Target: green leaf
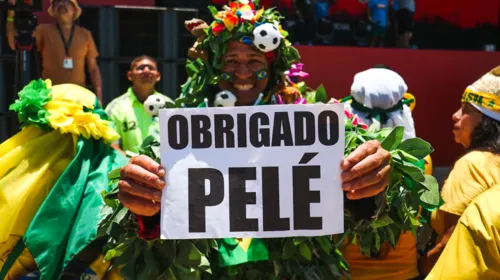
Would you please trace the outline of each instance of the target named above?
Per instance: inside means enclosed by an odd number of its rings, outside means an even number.
[[[177,257],[176,259],[179,264],[184,265],[198,266],[200,264],[202,255],[203,255],[193,244],[192,242],[187,240],[182,240],[179,245]]]
[[[115,169],[108,173],[108,179],[111,180],[117,180],[121,178],[120,172],[121,168],[116,168],[118,169]]]
[[[309,246],[305,243],[301,243],[299,247],[300,255],[306,259],[306,260],[311,261],[312,257],[312,252]]]
[[[307,240],[309,239],[306,237],[297,237],[293,239],[294,241],[294,245],[296,246],[300,244],[301,244]]]
[[[380,216],[374,221],[372,223],[372,227],[376,229],[379,228],[384,227],[391,224],[394,224],[394,221],[389,217],[388,213],[385,213]]]
[[[189,61],[188,61],[186,65],[186,69],[188,76],[192,76],[199,73],[199,70],[195,64]]]
[[[312,92],[308,92],[305,94],[306,102],[309,104],[314,104],[316,101],[316,91],[310,91]]]
[[[397,148],[401,142],[403,138],[404,134],[404,127],[400,126],[394,128],[388,136],[383,140],[381,144],[383,148],[387,151],[391,151]]]
[[[368,231],[360,237],[360,245],[361,253],[364,255],[370,255],[371,248],[373,240],[373,232],[369,231]]]
[[[396,242],[395,241],[395,237],[394,232],[393,232],[391,227],[387,227],[386,230],[386,232],[388,236],[392,246],[395,246]]]
[[[398,149],[397,152],[400,156],[402,160],[408,161],[414,163],[418,162],[419,160],[419,159],[408,153],[404,151]]]
[[[375,243],[375,248],[377,252],[380,250],[380,237],[379,233],[377,229],[374,229]]]
[[[404,175],[413,180],[417,182],[423,182],[425,181],[425,177],[422,170],[416,166],[405,162],[402,163],[404,164],[395,164],[395,168],[401,171]]]
[[[440,198],[439,187],[437,180],[432,176],[429,175],[425,175],[425,181],[419,184],[421,184],[425,186],[426,190],[423,191],[420,196],[420,200],[428,205],[437,206],[439,206],[440,202]]]
[[[211,5],[210,6],[209,4],[208,9],[213,17],[215,17],[216,16],[218,12],[216,7]]]
[[[128,208],[123,207],[116,215],[113,219],[113,222],[118,224],[122,222],[122,221],[128,213],[129,212]]]
[[[283,259],[289,259],[293,258],[296,252],[296,248],[295,246],[292,238],[287,238],[283,246]]]
[[[398,149],[402,150],[409,154],[410,154],[420,160],[421,159],[425,158],[427,155],[431,154],[434,150],[431,145],[427,142],[419,138],[410,138],[412,139],[407,139],[402,142],[401,143],[398,147]]]
[[[144,251],[144,260],[146,265],[147,271],[148,279],[155,279],[159,276],[159,272],[158,263],[152,252],[151,248],[149,248]],[[147,279],[145,278],[139,278],[142,279]]]
[[[280,263],[277,261],[273,261],[274,271],[274,276],[278,278],[281,273],[282,269]]]
[[[316,91],[316,96],[315,94],[316,100],[314,101],[318,102],[321,102],[326,103],[328,101],[328,97],[325,89],[323,85],[320,85]]]
[[[332,248],[331,243],[329,239],[329,237],[323,236],[322,237],[318,237],[314,238],[319,244],[322,249],[325,253],[330,254]]]

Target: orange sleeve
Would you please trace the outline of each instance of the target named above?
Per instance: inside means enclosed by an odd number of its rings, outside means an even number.
[[[45,34],[46,26],[45,24],[41,24],[37,26],[33,33],[33,36],[36,40],[37,51],[42,52],[44,47],[44,36]]]
[[[95,43],[91,32],[87,30],[86,31],[87,35],[87,39],[88,49],[87,53],[85,57],[87,59],[93,59],[98,57],[99,56],[99,52],[98,51]]]

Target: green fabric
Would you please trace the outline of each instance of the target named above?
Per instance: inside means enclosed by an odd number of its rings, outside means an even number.
[[[24,237],[26,246],[36,261],[41,274],[41,279],[58,279],[68,263],[96,237],[97,233],[98,222],[102,219],[101,210],[104,204],[100,193],[110,188],[107,173],[126,164],[128,159],[101,141],[80,137],[76,146],[76,154],[73,160],[60,177],[33,219]],[[105,114],[97,100],[93,112],[105,118]]]
[[[49,113],[44,107],[51,99],[50,94],[51,89],[47,89],[46,84],[43,80],[39,79],[40,80],[33,80],[19,92],[19,99],[10,105],[9,109],[17,113],[19,121],[22,127],[32,124],[45,131],[51,130],[48,119]]]
[[[0,272],[0,279],[4,279],[6,276],[8,272],[13,265],[17,259],[21,254],[25,248],[25,245],[21,238],[17,243],[12,251],[9,255]]]
[[[376,119],[381,122],[379,123],[386,124],[389,118],[389,113],[400,110],[403,108],[403,104],[402,100],[392,107],[387,109],[371,108],[366,107],[362,104],[358,102],[353,98],[351,99],[352,101],[351,106],[352,108],[364,113],[369,113],[368,117]]]
[[[107,174],[112,170],[126,164],[128,159],[98,140],[79,138],[76,149],[76,156],[61,176],[33,219],[25,235],[24,240],[26,246],[36,261],[41,274],[41,279],[58,279],[70,260],[96,238],[98,223],[102,218],[100,212],[103,205],[101,194],[103,190],[108,189],[109,185]]]
[[[126,93],[112,101],[106,108],[106,113],[109,115],[110,119],[113,123],[115,129],[122,139],[119,140],[122,150],[128,150],[135,153],[139,152],[139,148],[144,140],[149,134],[150,127],[153,124],[152,117],[147,114],[142,103],[137,98],[131,86]],[[170,98],[155,91],[154,94],[161,95],[168,101],[173,102]]]
[[[244,248],[236,238],[225,238],[218,241],[219,247],[219,262],[221,267],[232,266],[250,262],[265,261],[269,259],[269,254],[266,245],[262,239],[251,239],[251,242],[247,249]]]

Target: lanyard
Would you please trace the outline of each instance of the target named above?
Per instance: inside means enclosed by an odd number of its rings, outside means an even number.
[[[75,24],[73,24],[71,29],[70,36],[67,42],[61,29],[58,23],[57,25],[56,23],[58,31],[64,46],[65,50],[66,56],[69,57],[69,50],[72,43],[74,33],[75,29]]]

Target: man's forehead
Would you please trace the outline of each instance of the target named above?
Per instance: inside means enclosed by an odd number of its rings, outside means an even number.
[[[155,66],[158,64],[153,61],[149,59],[144,59],[137,61],[134,66],[134,68],[142,65],[151,65]]]

